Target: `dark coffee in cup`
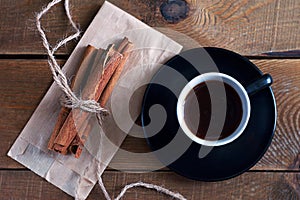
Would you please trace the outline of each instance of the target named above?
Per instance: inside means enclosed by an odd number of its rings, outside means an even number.
[[[242,119],[243,111],[242,102],[238,94],[235,89],[228,84],[223,82],[214,80],[215,81],[211,81],[203,82],[195,86],[186,97],[185,101],[184,114],[184,119],[188,128],[199,138],[213,141],[223,139],[231,135],[238,127]],[[221,88],[225,91],[225,95],[214,99],[215,103],[219,105],[224,105],[226,113],[225,116],[225,120],[218,121],[214,121],[214,118],[212,118],[212,101],[211,97],[210,92],[218,92],[218,90],[214,88]],[[221,133],[211,134],[207,135],[210,122],[211,123],[220,123],[220,126],[223,126]],[[210,91],[209,88],[213,88]]]
[[[244,87],[234,78],[225,74],[214,72],[210,72],[198,76],[191,80],[182,90],[178,99],[177,106],[177,116],[180,126],[186,135],[195,142],[203,145],[212,146],[218,146],[230,143],[240,136],[246,127],[250,116],[250,102],[248,94]]]

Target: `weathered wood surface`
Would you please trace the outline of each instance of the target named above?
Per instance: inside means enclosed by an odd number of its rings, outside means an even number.
[[[0,60],[0,116],[0,134],[1,138],[0,147],[0,168],[24,168],[5,155],[25,125],[38,104],[52,82],[50,71],[45,60]],[[300,59],[265,59],[263,60],[253,60],[264,72],[268,72],[273,76],[274,80],[273,88],[277,102],[278,110],[278,116],[276,133],[270,148],[262,159],[253,169],[259,170],[299,170],[300,134],[300,98],[299,94],[300,90]],[[133,152],[148,152],[149,150],[145,141],[141,139],[137,139],[132,137],[128,137],[121,148]],[[151,165],[151,161],[133,164],[140,170],[147,169]],[[117,164],[125,166],[130,162],[126,157],[117,161]]]
[[[189,199],[280,199],[300,199],[299,181],[300,175],[299,169],[300,163],[300,74],[300,0],[229,0],[225,1],[215,0],[147,0],[130,0],[126,1],[108,0],[153,27],[161,27],[181,32],[204,46],[214,46],[226,48],[254,58],[253,62],[259,66],[263,71],[271,74],[275,80],[273,86],[278,108],[278,115],[277,126],[273,142],[263,158],[249,171],[238,177],[221,182],[211,183],[192,181],[179,176],[165,168],[160,171],[149,173],[133,173],[117,172],[111,169],[106,170],[103,177],[109,193],[116,196],[125,185],[132,182],[141,181],[157,184],[181,193]],[[46,62],[45,52],[35,25],[35,13],[47,4],[50,0],[0,0],[0,117],[0,199],[72,199],[72,198],[5,155],[27,122],[52,82],[51,74]],[[72,31],[65,16],[62,4],[59,4],[41,20],[52,45]],[[84,32],[105,0],[82,0],[80,1],[71,1],[71,11],[75,20]],[[129,190],[124,199],[171,199],[164,195],[151,191],[137,188]],[[131,137],[127,137],[121,148],[134,152],[148,152],[149,148],[144,140]],[[118,166],[135,166],[132,171],[137,172],[147,170],[152,163],[148,161],[131,164],[127,157],[115,161]],[[74,48],[77,42],[75,41],[59,50],[57,55],[61,58],[67,58]],[[105,199],[98,184],[90,195],[89,199]],[[187,40],[180,36],[172,34],[172,38],[184,44]],[[286,59],[291,57],[299,59]],[[64,59],[59,61],[64,64]]]
[[[299,188],[295,187],[299,173],[288,173],[280,172],[276,173],[266,172],[248,172],[238,177],[221,182],[202,182],[189,180],[179,176],[171,172],[159,172],[139,174],[110,171],[104,172],[103,180],[109,193],[116,197],[125,185],[134,182],[141,181],[161,185],[175,192],[179,192],[190,200],[215,199],[222,199],[226,200],[239,199],[247,200],[260,199],[281,200],[290,199],[295,200],[299,199]],[[57,188],[31,172],[27,171],[10,171],[2,170],[0,173],[0,200],[15,199],[15,200],[32,199],[38,199],[49,200],[55,199],[66,200],[72,198]],[[157,199],[172,199],[163,194],[151,190],[147,190],[143,188],[133,188],[128,191],[123,199],[149,199],[153,200]],[[105,199],[98,184],[93,190],[88,199]]]
[[[278,116],[275,136],[270,147],[262,160],[256,165],[255,169],[268,169],[272,170],[281,169],[300,170],[300,95],[300,64],[299,60],[257,60],[253,62],[265,72],[269,72],[273,76],[274,82],[273,86],[274,94],[276,99]]]
[[[171,1],[159,0],[130,0],[126,1],[110,0],[113,3],[148,24],[155,27],[163,27],[178,31],[194,39],[204,46],[216,46],[230,49],[246,55],[253,55],[260,54],[264,52],[275,51],[300,50],[300,30],[299,26],[300,22],[300,1],[296,0],[256,0],[258,1],[246,0],[241,1],[233,0],[224,1],[214,0],[187,0],[186,3],[182,0]],[[35,26],[35,13],[50,1],[48,0],[12,0],[8,2],[7,0],[0,0],[0,7],[1,11],[0,20],[0,54],[45,54],[40,38]],[[64,14],[63,7],[60,3],[43,18],[43,22],[48,36],[51,43],[55,43],[60,39],[70,33],[71,29]],[[83,0],[79,1],[70,1],[74,19],[80,26],[83,31],[85,30],[103,3],[103,0]],[[70,54],[76,43],[76,41],[60,50],[58,54]]]
[[[15,161],[13,161],[5,155],[14,141],[29,119],[35,109],[51,84],[52,78],[50,70],[47,67],[46,62],[37,60],[33,61],[21,60],[0,60],[1,71],[0,76],[0,106],[0,125],[1,129],[0,134],[2,139],[0,143],[1,159],[1,168],[10,168],[16,166]]]

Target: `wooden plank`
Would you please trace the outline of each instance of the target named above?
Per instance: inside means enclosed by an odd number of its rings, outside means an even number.
[[[299,60],[256,60],[253,62],[263,70],[263,71],[271,74],[274,80],[273,89],[276,100],[278,116],[275,136],[270,147],[264,157],[255,167],[255,169],[268,169],[272,170],[281,169],[286,169],[299,170],[300,166],[300,115],[300,98],[299,94],[300,90],[300,64]]]
[[[262,0],[252,1],[248,0],[240,1],[230,0],[226,1],[212,0],[204,0],[200,1],[188,0],[186,4],[183,0],[170,1],[160,0],[130,0],[126,1],[110,0],[113,3],[153,27],[162,27],[181,32],[192,38],[198,42],[203,46],[214,46],[226,48],[233,50],[245,55],[255,55],[263,52],[276,51],[300,50],[300,14],[299,9],[300,5],[300,1],[290,0]],[[4,0],[0,0],[0,6],[1,10],[0,19],[0,54],[45,54],[40,38],[35,26],[35,13],[50,1],[48,0],[39,0],[25,1],[11,0],[9,4]],[[63,6],[59,4],[48,13],[43,19],[43,24],[47,32],[47,36],[52,44],[72,31],[64,14]],[[83,31],[85,30],[103,3],[103,0],[84,0],[80,1],[70,1],[74,19],[80,26]],[[75,45],[75,42],[60,49],[59,54],[70,54]],[[183,44],[185,41],[182,36],[175,35],[174,38]],[[178,19],[175,23],[170,23],[171,19]],[[296,56],[300,56],[297,52]]]
[[[10,147],[23,128],[24,127],[46,92],[52,82],[52,76],[46,61],[36,60],[0,60],[0,66],[1,70],[0,77],[0,125],[0,133],[1,137],[0,148],[1,153],[0,164],[1,168],[10,168],[19,167],[21,166],[8,157],[6,155]]]
[[[126,173],[122,172],[106,171],[103,177],[104,183],[110,195],[116,197],[125,185],[133,182],[142,181],[147,183],[151,183],[163,186],[175,192],[179,192],[189,200],[208,199],[241,199],[245,200],[262,199],[299,199],[299,183],[294,181],[300,174],[298,173],[288,173],[280,172],[276,173],[264,172],[249,172],[235,178],[220,182],[207,182],[193,181],[179,176],[171,172],[163,172],[143,173],[139,174],[135,173]],[[26,171],[0,170],[0,199],[41,199],[45,200],[56,199],[66,200],[72,198],[57,188],[31,172]],[[123,199],[172,199],[165,195],[160,193],[142,188],[135,188],[128,190]],[[91,193],[88,199],[105,199],[100,188],[97,184]]]
[[[0,117],[0,133],[1,137],[0,148],[0,168],[24,168],[6,156],[8,150],[28,120],[41,99],[50,85],[52,80],[46,61],[42,60],[0,60]],[[278,118],[275,136],[270,148],[262,159],[254,168],[258,170],[299,170],[300,128],[299,118],[300,116],[300,98],[299,94],[300,78],[300,59],[268,59],[264,60],[253,60],[263,71],[271,74],[274,79],[273,87],[277,102],[278,110]],[[149,148],[144,140],[131,137],[128,137],[122,146],[122,149],[134,152],[148,152]],[[149,169],[151,165],[151,160],[135,163],[129,163],[132,161],[121,157],[115,164],[119,166],[130,166],[134,165],[136,169],[143,170]]]

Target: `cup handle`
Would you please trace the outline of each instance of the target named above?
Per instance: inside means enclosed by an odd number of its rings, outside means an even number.
[[[249,96],[253,95],[259,91],[265,88],[270,86],[273,82],[273,80],[270,74],[264,74],[264,75],[260,77],[260,78],[249,84],[246,88],[246,90]]]

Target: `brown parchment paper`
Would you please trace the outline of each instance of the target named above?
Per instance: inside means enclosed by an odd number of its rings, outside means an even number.
[[[48,150],[47,144],[57,119],[61,106],[59,101],[63,94],[56,84],[53,83],[23,130],[9,151],[8,155],[37,174],[67,193],[72,196],[76,196],[80,198],[86,198],[97,181],[96,173],[97,167],[100,162],[100,172],[103,172],[123,141],[134,120],[128,120],[122,125],[123,121],[115,122],[113,114],[106,118],[101,129],[98,125],[94,125],[91,136],[88,140],[86,147],[83,151],[81,156],[78,160],[71,155],[64,156]],[[135,113],[135,117],[139,112],[143,94],[143,89],[138,93],[133,100],[130,97],[134,90],[141,86],[140,82],[144,82],[151,79],[152,75],[159,69],[159,63],[163,63],[182,50],[182,46],[172,40],[161,33],[151,28],[137,19],[108,2],[105,2],[88,28],[64,66],[63,69],[68,77],[72,77],[75,73],[76,66],[80,63],[83,53],[87,45],[90,44],[98,48],[106,48],[108,44],[118,42],[125,36],[134,43],[135,48],[126,64],[122,75],[107,105],[109,110],[115,113],[126,113],[129,106],[124,103],[124,99],[130,99],[131,104],[134,106],[130,112]]]

